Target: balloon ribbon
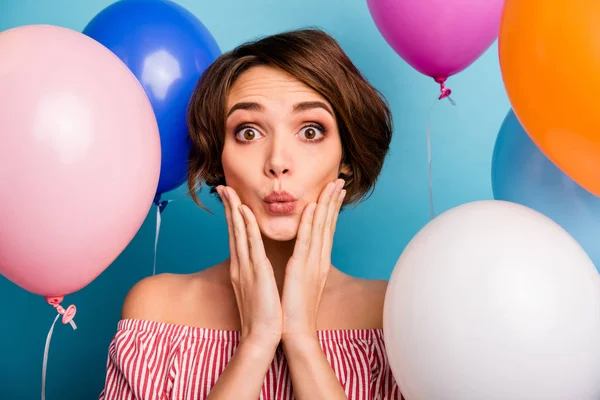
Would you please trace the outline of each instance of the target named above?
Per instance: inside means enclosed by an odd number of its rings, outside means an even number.
[[[157,251],[158,242],[161,224],[161,217],[162,213],[170,202],[174,200],[161,200],[161,195],[156,195],[154,199],[154,203],[156,206],[156,227],[154,247],[153,274],[154,276],[156,273]]]
[[[50,297],[46,298],[47,302],[55,308],[58,314],[56,316],[49,330],[46,341],[43,359],[42,376],[42,391],[41,396],[42,400],[45,400],[45,396],[46,376],[50,342],[53,333],[54,327],[59,317],[62,315],[62,323],[65,324],[69,323],[75,331],[78,328],[73,320],[76,313],[76,308],[74,305],[70,305],[66,310],[60,305],[63,299],[62,295],[61,297]]]
[[[456,104],[450,96],[451,92],[452,92],[450,88],[445,87],[446,78],[444,77],[433,78],[440,86],[440,94],[432,104],[429,110],[426,125],[427,146],[428,158],[428,176],[429,196],[430,214],[430,218],[432,221],[435,217],[433,194],[432,167],[431,133],[430,128],[430,122],[433,108],[438,101],[447,98],[454,107]]]

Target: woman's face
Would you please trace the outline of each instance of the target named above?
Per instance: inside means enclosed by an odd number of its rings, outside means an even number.
[[[338,129],[331,105],[315,91],[281,70],[266,66],[255,66],[244,72],[234,84],[228,96],[224,146],[222,156],[222,162],[226,183],[236,191],[242,203],[247,205],[255,215],[262,234],[272,240],[287,241],[295,238],[302,212],[310,202],[316,202],[327,183],[337,180],[341,167],[342,147]],[[270,203],[264,199],[274,191],[288,193],[295,201]],[[270,200],[287,200],[281,197]]]

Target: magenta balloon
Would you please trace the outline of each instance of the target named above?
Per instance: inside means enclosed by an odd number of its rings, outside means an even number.
[[[497,38],[504,0],[366,0],[372,17],[381,34],[391,47],[410,65],[421,73],[434,78],[446,78],[464,70],[483,54]]]
[[[157,123],[150,103],[142,87],[124,63],[105,47],[81,33],[65,28],[46,25],[31,25],[11,29],[0,33],[0,266],[0,274],[30,292],[47,297],[61,296],[75,292],[88,284],[107,268],[131,241],[141,226],[152,204],[159,177],[161,153]]]

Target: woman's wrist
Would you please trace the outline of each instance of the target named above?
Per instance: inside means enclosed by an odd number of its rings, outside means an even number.
[[[283,332],[281,340],[283,345],[303,345],[307,343],[313,344],[315,343],[319,343],[319,340],[317,332],[315,329],[301,329],[297,328],[287,332]]]
[[[207,399],[238,399],[242,400],[247,399],[254,399],[258,398],[264,382],[265,376],[273,360],[277,346],[272,343],[260,338],[254,339],[249,337],[241,340],[233,356],[211,390]]]
[[[257,337],[248,337],[241,341],[238,349],[248,354],[248,356],[259,360],[262,359],[266,359],[270,362],[274,357],[277,348],[279,344],[279,341]]]
[[[315,334],[301,334],[287,335],[282,338],[282,344],[284,351],[288,354],[299,352],[309,352],[317,350],[322,352],[320,343],[318,337],[315,332]]]

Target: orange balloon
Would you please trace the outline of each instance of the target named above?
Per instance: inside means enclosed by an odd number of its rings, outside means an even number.
[[[515,113],[524,128],[539,149],[566,174],[596,196],[600,196],[600,86],[600,0],[506,0],[503,13],[498,41],[500,66],[507,93]]]

